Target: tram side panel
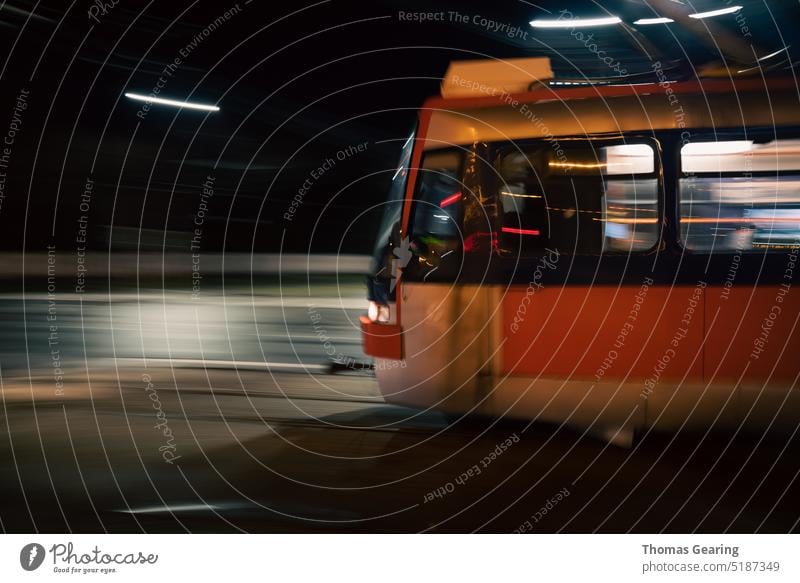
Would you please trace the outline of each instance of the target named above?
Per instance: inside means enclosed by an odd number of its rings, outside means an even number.
[[[694,287],[659,287],[646,284],[640,286],[570,286],[539,289],[531,296],[526,288],[514,287],[503,300],[503,334],[506,339],[503,355],[503,373],[510,376],[504,382],[511,399],[518,399],[515,409],[521,414],[538,416],[545,420],[579,425],[640,426],[662,414],[666,404],[674,400],[678,387],[702,382],[703,352],[703,289]],[[687,322],[687,308],[692,313]],[[515,378],[528,380],[522,384]]]
[[[707,345],[704,355],[705,382],[713,386],[724,386],[735,392],[735,401],[741,420],[745,426],[757,428],[795,428],[798,422],[797,412],[800,408],[800,389],[797,385],[797,378],[800,373],[800,296],[794,288],[778,285],[735,285],[728,288],[717,286],[708,289],[706,297],[706,325]]]
[[[491,320],[489,313],[489,288],[485,286],[405,282],[402,287],[403,359],[400,364],[393,361],[377,361],[376,374],[383,397],[391,403],[426,409],[432,408],[454,414],[482,412],[480,393],[486,382],[491,363],[488,348]]]

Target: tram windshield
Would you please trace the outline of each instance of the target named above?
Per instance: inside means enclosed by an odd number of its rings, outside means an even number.
[[[377,235],[373,258],[372,276],[368,278],[368,299],[383,305],[394,299],[393,295],[397,272],[394,260],[393,249],[401,243],[398,239],[400,223],[411,158],[414,146],[414,132],[404,142],[401,151],[400,158],[391,178],[391,183],[380,226]]]

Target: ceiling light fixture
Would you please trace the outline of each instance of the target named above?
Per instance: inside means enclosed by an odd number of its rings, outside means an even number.
[[[638,25],[645,25],[662,24],[671,23],[675,21],[671,18],[663,17],[658,17],[656,18],[645,18],[639,19],[633,22],[633,24]]]
[[[556,19],[557,20],[533,20],[529,22],[530,26],[537,28],[571,28],[588,27],[612,25],[619,24],[622,20],[615,15],[610,17],[586,18]]]
[[[734,6],[726,8],[693,14],[688,15],[690,18],[697,19],[701,19],[733,13],[738,11],[742,9],[742,6]]]
[[[132,93],[124,93],[125,96],[130,99],[163,105],[165,105],[182,108],[209,111],[219,111],[219,107],[211,105],[199,104],[168,99],[154,97]]]

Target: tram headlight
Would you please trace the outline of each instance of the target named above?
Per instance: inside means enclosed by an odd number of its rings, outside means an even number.
[[[368,307],[368,319],[373,322],[388,323],[390,318],[389,306],[384,304],[379,304],[373,301],[370,301]]]

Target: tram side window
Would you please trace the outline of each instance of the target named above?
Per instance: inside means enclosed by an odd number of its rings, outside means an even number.
[[[781,139],[758,143],[752,140],[737,139],[722,141],[696,141],[685,144],[681,150],[682,175],[680,181],[680,229],[682,243],[687,249],[714,253],[724,253],[783,249],[800,243],[800,139]]]
[[[414,252],[422,258],[432,255],[440,256],[461,246],[462,242],[461,223],[463,188],[459,178],[463,155],[460,151],[429,151],[424,157],[418,173],[410,233]]]
[[[605,251],[635,252],[649,250],[656,244],[659,234],[658,180],[655,173],[655,152],[649,144],[602,145],[592,141],[573,141],[563,145],[547,142],[529,146],[505,148],[496,161],[498,197],[502,205],[501,247],[506,253],[535,255],[545,248],[557,249],[563,253],[599,254]]]

